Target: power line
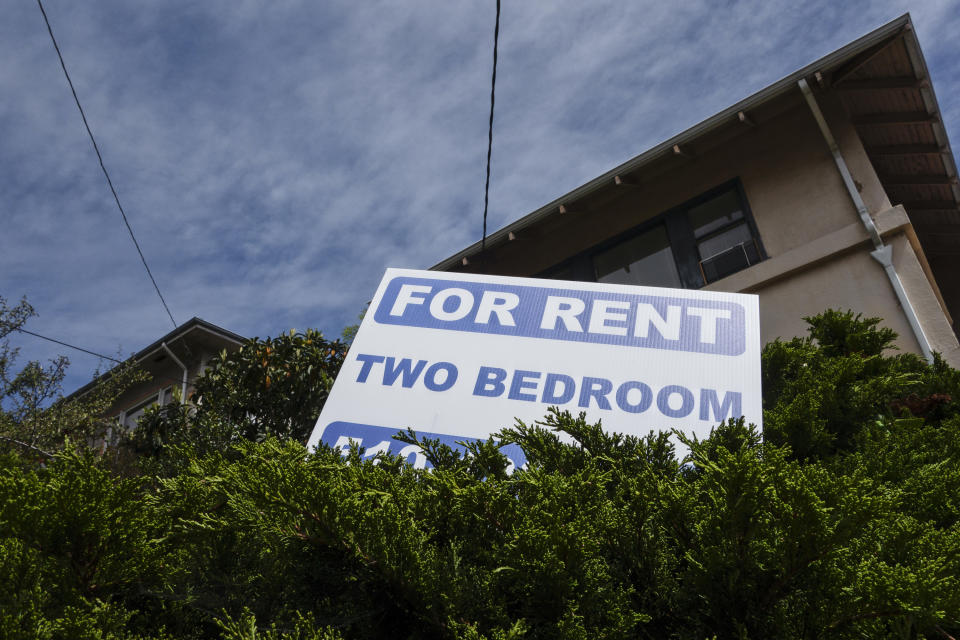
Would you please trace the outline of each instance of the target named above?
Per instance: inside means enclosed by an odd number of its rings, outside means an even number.
[[[103,160],[100,150],[92,132],[74,86],[67,70],[61,51],[55,38],[47,15],[41,0],[36,0],[44,19],[50,37],[59,59],[60,64],[70,88],[87,132],[93,146],[101,168],[120,213],[148,275],[164,308],[174,327],[177,325],[148,265],[140,246],[135,236]]]
[[[487,222],[492,151],[496,78],[500,13],[500,0],[496,0],[496,15],[493,52],[493,65],[491,85],[490,110],[488,130],[488,143],[486,169],[486,178],[484,194],[483,226],[480,258],[482,271],[485,264],[485,248],[487,232]]]
[[[16,331],[27,334],[73,349],[120,364],[122,364],[122,361],[112,357],[108,356],[80,347],[55,339],[43,335],[21,328],[17,328]]]
[[[16,331],[23,333],[85,353],[104,359],[111,361],[118,364],[124,364],[124,361],[74,345],[69,343],[46,336],[21,328],[15,328]],[[182,379],[163,374],[152,374],[156,377],[175,382],[181,383]]]

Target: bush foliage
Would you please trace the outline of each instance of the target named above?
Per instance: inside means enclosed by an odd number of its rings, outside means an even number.
[[[705,441],[685,440],[691,454],[680,461],[668,435],[618,436],[567,412],[551,411],[541,423],[506,426],[494,438],[523,446],[530,464],[510,475],[493,439],[473,446],[464,454],[430,441],[421,443],[435,470],[419,471],[386,454],[366,458],[356,447],[345,457],[327,447],[309,456],[301,444],[343,358],[343,347],[311,332],[247,344],[239,355],[223,356],[199,388],[200,406],[154,410],[141,424],[137,473],[68,440],[44,463],[14,446],[0,460],[0,638],[223,638],[233,640],[412,638],[950,638],[960,633],[960,377],[940,360],[930,365],[912,355],[888,355],[894,335],[872,319],[831,311],[809,319],[810,337],[768,344],[763,353],[765,439],[754,426],[733,419],[716,427]]]

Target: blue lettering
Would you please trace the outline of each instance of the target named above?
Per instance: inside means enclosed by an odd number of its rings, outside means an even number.
[[[721,422],[728,417],[736,418],[742,415],[741,408],[741,393],[732,391],[724,393],[724,398],[722,403],[718,401],[717,391],[713,389],[701,389],[700,400],[700,419],[705,421],[710,419],[709,415],[711,408],[714,416],[714,422]]]
[[[384,356],[371,355],[367,354],[357,354],[356,359],[362,363],[361,369],[357,378],[357,382],[362,383],[366,382],[373,365],[384,361]]]
[[[504,381],[507,376],[506,370],[494,367],[481,366],[478,375],[473,394],[474,396],[499,397],[504,393],[505,389]]]
[[[746,353],[748,314],[745,302],[717,299],[709,295],[685,298],[638,293],[587,290],[576,287],[539,286],[397,276],[389,277],[382,297],[372,314],[377,323],[417,327],[443,331],[469,332],[532,338],[733,356]]]
[[[458,375],[458,370],[451,362],[438,362],[430,366],[427,370],[424,377],[424,383],[427,388],[432,391],[444,391],[453,386],[457,379]],[[441,370],[445,371],[446,375],[442,383],[437,383],[437,373]]]
[[[611,410],[611,405],[605,396],[611,392],[613,386],[611,381],[603,378],[584,377],[583,380],[578,404],[582,408],[589,408],[591,397],[595,399],[598,407],[605,410]]]
[[[403,429],[399,426],[382,426],[336,421],[326,426],[322,434],[320,442],[336,449],[345,454],[351,441],[362,443],[380,443],[375,449],[380,451],[385,443],[389,452],[394,455],[398,455],[418,468],[431,467],[420,448],[392,439],[396,432]],[[465,452],[464,442],[477,441],[473,437],[418,431],[418,435],[424,438],[433,438],[461,452]],[[500,450],[515,468],[523,468],[526,464],[526,457],[518,445],[512,444],[503,446]],[[377,451],[369,448],[365,455],[369,457]]]
[[[692,392],[684,387],[677,385],[669,385],[662,388],[657,395],[657,404],[658,408],[663,415],[673,418],[681,418],[690,414],[694,407],[694,397]],[[669,404],[670,396],[674,394],[679,394],[682,399],[682,405],[677,409],[672,409]]]
[[[643,382],[637,381],[629,381],[620,385],[617,391],[616,400],[618,407],[624,411],[631,413],[642,413],[652,405],[653,395],[651,388]],[[640,398],[638,402],[634,404],[629,403],[629,392],[637,389],[640,393]]]
[[[400,360],[398,365],[393,357],[387,357],[383,377],[383,384],[386,386],[392,386],[397,379],[402,376],[401,384],[405,388],[411,388],[419,377],[421,372],[426,364],[426,360],[420,360],[413,366],[411,358],[404,358]]]
[[[564,404],[568,402],[573,398],[576,388],[576,383],[572,377],[562,374],[551,373],[546,376],[541,402],[547,404]],[[563,391],[558,394],[557,390],[558,383],[563,385]]]
[[[547,405],[561,405],[569,403],[576,397],[579,408],[588,409],[594,406],[602,410],[612,410],[611,394],[617,407],[626,413],[639,414],[648,410],[654,403],[661,414],[669,418],[684,418],[694,413],[697,407],[695,392],[681,385],[666,385],[655,394],[649,385],[636,379],[619,383],[614,394],[614,382],[606,378],[586,376],[579,380],[565,374],[525,370],[509,370],[488,366],[480,366],[473,390],[473,396],[496,398],[506,395],[510,400],[537,402]],[[403,388],[412,388],[423,374],[423,384],[429,391],[442,392],[451,389],[459,378],[459,371],[452,362],[436,362],[428,366],[427,360],[400,359],[368,354],[357,354],[356,359],[361,365],[357,378],[358,383],[366,383],[375,365],[384,362],[383,385],[392,386],[399,380]],[[699,394],[699,420],[718,422],[742,415],[742,392],[719,390],[701,387]],[[540,380],[544,383],[540,392]]]
[[[513,400],[536,401],[536,394],[522,393],[523,389],[536,389],[536,379],[540,378],[541,373],[532,371],[516,370],[513,376],[508,397],[509,399]]]

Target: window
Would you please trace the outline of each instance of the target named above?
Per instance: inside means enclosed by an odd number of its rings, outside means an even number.
[[[173,400],[172,388],[167,387],[145,401],[120,414],[120,421],[127,430],[132,430],[136,428],[138,421],[143,415],[146,409],[156,404],[166,405]]]
[[[634,229],[602,243],[565,261],[539,275],[549,278],[682,288],[699,288],[755,264],[764,258],[763,250],[740,184],[735,181],[721,186],[658,216]]]
[[[659,225],[649,230],[634,236],[594,255],[592,260],[596,282],[623,284],[643,284],[670,287],[682,287],[680,277],[673,257],[669,239],[664,225]]]
[[[705,284],[720,279],[755,263],[760,260],[760,254],[751,229],[748,225],[738,191],[731,189],[689,209],[688,214],[694,232],[702,278]]]

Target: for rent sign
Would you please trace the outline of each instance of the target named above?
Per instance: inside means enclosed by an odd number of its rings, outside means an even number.
[[[529,423],[543,417],[550,405],[588,414],[589,420],[601,420],[607,430],[642,436],[652,429],[676,429],[702,437],[721,420],[742,415],[759,426],[761,418],[759,310],[756,295],[389,269],[371,304],[309,442],[311,448],[321,441],[345,449],[352,439],[367,448],[367,456],[384,450],[402,455],[418,466],[425,462],[417,447],[392,440],[391,435],[408,427],[452,445],[461,440],[482,439],[519,418]],[[507,447],[503,451],[518,466],[525,462],[520,449]]]

